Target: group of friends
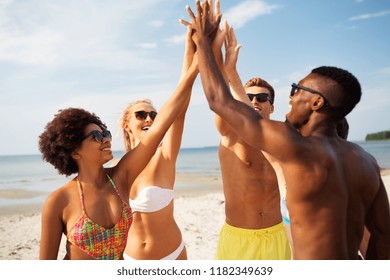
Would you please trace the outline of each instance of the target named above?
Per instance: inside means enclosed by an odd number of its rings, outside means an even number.
[[[348,133],[348,124],[345,117],[361,99],[361,88],[357,79],[347,71],[333,66],[322,66],[315,69],[292,87],[290,95],[291,111],[287,113],[285,122],[271,120],[270,116],[274,110],[275,91],[266,80],[256,77],[243,84],[236,68],[240,46],[233,30],[225,20],[221,25],[220,1],[198,0],[196,4],[196,14],[187,6],[190,21],[181,20],[187,31],[182,73],[176,89],[158,113],[150,100],[142,99],[130,104],[125,108],[121,120],[126,153],[115,165],[108,167],[103,166],[113,158],[110,132],[98,116],[80,108],[61,109],[46,126],[39,138],[39,146],[43,159],[53,165],[61,175],[78,175],[49,195],[42,208],[42,224],[39,259],[57,259],[62,235],[67,237],[65,259],[183,260],[188,258],[184,238],[174,218],[174,188],[177,158],[181,144],[185,115],[190,102],[193,85],[199,73],[210,109],[215,113],[216,127],[220,134],[219,156],[225,200],[225,221],[220,231],[215,259],[269,259],[273,260],[300,259],[390,259],[390,216],[389,201],[376,160],[359,146],[346,140]]]

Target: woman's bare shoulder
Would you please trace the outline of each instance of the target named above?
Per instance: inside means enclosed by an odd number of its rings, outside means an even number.
[[[44,204],[44,207],[48,207],[64,208],[66,204],[68,204],[71,198],[78,194],[76,179],[75,178],[65,183],[65,184],[49,194]]]

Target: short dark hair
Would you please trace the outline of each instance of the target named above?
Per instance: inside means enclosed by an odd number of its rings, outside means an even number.
[[[39,149],[42,154],[42,159],[52,164],[59,173],[67,176],[78,172],[78,167],[71,154],[81,145],[85,129],[90,124],[97,124],[101,129],[106,129],[106,125],[94,114],[79,108],[66,108],[68,109],[59,110],[52,121],[47,124],[43,133],[39,137]]]
[[[254,86],[267,88],[269,90],[271,99],[270,102],[272,104],[274,103],[275,93],[275,92],[272,86],[266,81],[258,77],[254,77],[247,81],[244,87],[246,89],[249,87],[254,87]]]
[[[360,101],[362,93],[360,84],[357,78],[349,72],[343,69],[335,67],[329,66],[323,66],[313,69],[311,73],[320,75],[331,79],[335,81],[342,89],[343,96],[339,96],[333,99],[337,100],[337,104],[333,104],[337,109],[341,117],[344,117],[352,111],[353,109]]]

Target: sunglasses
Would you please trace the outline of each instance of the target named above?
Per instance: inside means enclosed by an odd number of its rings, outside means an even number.
[[[251,102],[255,97],[257,101],[262,103],[268,101],[272,104],[270,97],[270,95],[266,93],[261,93],[253,94],[247,93],[247,95]]]
[[[309,92],[313,94],[317,94],[321,96],[324,100],[325,101],[325,105],[329,105],[329,103],[322,93],[321,93],[317,91],[300,85],[294,83],[290,86],[292,87],[290,94],[290,97],[293,97],[299,89]]]
[[[157,114],[157,112],[153,111],[148,112],[144,111],[137,111],[133,113],[135,114],[133,115],[137,118],[136,119],[141,121],[146,119],[149,114],[150,119],[153,120],[156,118]]]
[[[95,141],[102,143],[104,138],[108,138],[111,139],[112,137],[110,131],[106,130],[104,130],[101,132],[97,130],[94,130],[87,134],[88,135],[83,136],[82,140],[83,140],[92,135]]]

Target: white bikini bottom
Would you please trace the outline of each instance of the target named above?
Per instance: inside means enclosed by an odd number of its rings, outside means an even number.
[[[178,248],[170,254],[165,257],[164,257],[159,260],[176,260],[179,256],[180,254],[183,250],[185,246],[185,243],[182,239],[182,241]],[[127,255],[124,251],[123,256],[124,260],[137,260]]]

